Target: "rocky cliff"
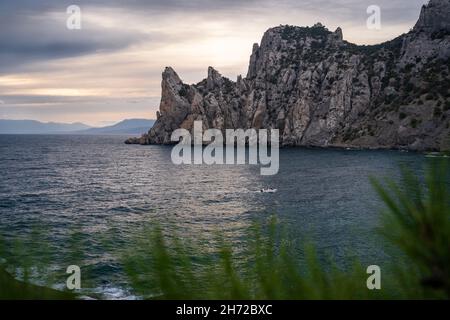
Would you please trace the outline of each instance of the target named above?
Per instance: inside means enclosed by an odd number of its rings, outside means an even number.
[[[207,78],[196,84],[190,85],[184,84],[172,68],[166,68],[163,73],[161,102],[155,125],[148,133],[140,138],[128,140],[128,143],[155,144],[169,144],[172,131],[178,128],[192,129],[194,120],[202,120],[205,128],[231,129],[242,128],[275,128],[280,130],[280,146],[299,146],[385,148],[403,148],[413,150],[441,150],[450,148],[450,5],[450,0],[431,0],[429,4],[423,7],[418,22],[410,32],[388,42],[371,46],[359,46],[343,40],[343,31],[339,28],[333,33],[319,23],[311,27],[280,26],[267,30],[260,43],[253,46],[247,76],[232,82],[210,66]]]

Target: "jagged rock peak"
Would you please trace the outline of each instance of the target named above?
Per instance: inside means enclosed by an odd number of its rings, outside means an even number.
[[[339,27],[335,30],[334,34],[336,39],[342,41],[343,39],[343,33],[341,28]]]
[[[428,4],[423,6],[420,15],[419,19],[415,25],[414,30],[419,31],[431,32],[435,32],[443,30],[450,31],[450,0],[431,0]]]
[[[256,74],[256,62],[258,58],[258,53],[260,48],[257,42],[253,44],[252,53],[250,57],[249,67],[248,70],[247,77],[251,78],[255,76]]]
[[[222,75],[216,70],[212,67],[210,67],[212,66],[208,67],[207,87],[209,89],[213,89],[216,87],[220,87],[223,81]]]
[[[178,75],[174,70],[174,69],[170,67],[166,67],[162,74],[163,81],[170,82],[176,84],[180,83],[182,82]]]
[[[255,43],[253,44],[252,53],[255,53],[259,48],[259,44],[257,43]]]

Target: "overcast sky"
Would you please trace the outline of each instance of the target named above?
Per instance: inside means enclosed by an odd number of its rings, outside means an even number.
[[[159,105],[161,73],[165,66],[172,66],[186,83],[198,82],[206,76],[207,66],[213,66],[226,76],[234,80],[239,73],[245,76],[253,42],[259,42],[266,29],[282,24],[306,26],[320,21],[332,31],[339,26],[343,29],[344,39],[360,44],[372,44],[391,39],[407,31],[415,24],[422,6],[428,0],[337,0],[333,1],[317,0],[250,0],[246,1],[226,0],[127,0],[55,1],[39,0],[0,0],[0,119],[34,119],[42,121],[74,122],[79,121],[92,125],[103,125],[129,118],[154,118]],[[367,6],[377,4],[381,9],[382,30],[367,30]],[[70,30],[65,26],[68,15],[65,11],[69,5],[78,5],[81,9],[81,30]]]

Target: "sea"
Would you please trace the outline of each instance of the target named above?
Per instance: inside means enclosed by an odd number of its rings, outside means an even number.
[[[159,225],[166,234],[180,235],[181,239],[202,239],[202,245],[208,250],[208,240],[219,234],[238,247],[245,243],[248,227],[275,218],[293,241],[313,243],[318,252],[331,257],[339,265],[345,266],[353,257],[368,265],[382,265],[391,258],[387,244],[377,231],[384,206],[371,184],[370,177],[382,180],[388,178],[398,182],[400,178],[400,166],[405,165],[421,176],[424,172],[425,156],[418,153],[384,150],[358,150],[290,148],[280,150],[280,170],[275,176],[262,176],[258,165],[174,165],[171,160],[171,146],[125,145],[126,136],[31,135],[0,135],[0,233],[7,244],[39,228],[45,230],[46,241],[50,241],[54,256],[63,255],[68,246],[68,236],[74,229],[83,233],[84,263],[92,279],[92,289],[106,299],[126,299],[135,298],[120,264],[120,259],[104,247],[105,234],[114,235],[108,247],[138,252],[135,239],[142,231],[143,226]],[[26,246],[20,255],[26,257],[28,253]]]

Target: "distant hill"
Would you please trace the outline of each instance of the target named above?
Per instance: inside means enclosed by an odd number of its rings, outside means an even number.
[[[148,132],[155,122],[155,120],[141,119],[127,119],[113,125],[99,128],[89,128],[89,129],[76,132],[78,134],[96,135],[107,134],[105,135],[114,134],[122,134],[139,135]]]
[[[0,119],[0,134],[69,134],[92,135],[140,135],[148,132],[155,122],[155,120],[141,119],[130,119],[124,120],[114,125],[96,128],[80,123],[73,123],[69,124],[63,123],[55,123],[53,122],[45,123],[33,120],[12,120]]]
[[[69,124],[63,123],[55,123],[53,122],[45,123],[33,120],[12,120],[0,119],[0,134],[47,134],[66,133],[89,129],[91,127],[82,123],[73,123]]]

